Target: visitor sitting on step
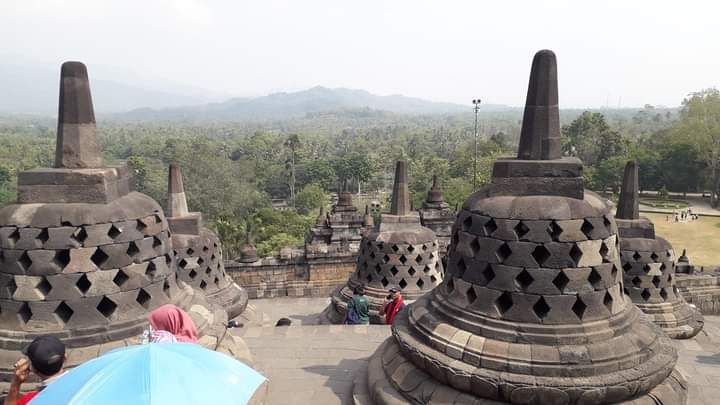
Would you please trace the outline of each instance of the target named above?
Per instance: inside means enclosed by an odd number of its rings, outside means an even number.
[[[389,290],[390,292],[386,298],[386,301],[381,311],[380,310],[380,315],[385,315],[385,324],[392,325],[397,314],[405,305],[401,294],[399,288],[393,287]]]
[[[41,336],[34,339],[23,351],[27,358],[23,357],[14,364],[15,369],[4,405],[24,405],[28,403],[43,389],[50,383],[58,378],[64,373],[63,366],[66,359],[65,346],[60,340],[53,336]],[[30,374],[30,371],[43,380],[37,390],[31,391],[20,397],[20,390],[21,386]]]
[[[185,343],[198,343],[198,333],[195,325],[192,319],[187,313],[177,306],[170,304],[166,304],[156,309],[150,314],[148,319],[152,329],[148,340],[152,343],[174,343],[178,342]]]
[[[364,294],[365,290],[363,286],[356,286],[353,291],[353,297],[348,301],[347,308],[347,313],[345,323],[350,325],[369,324],[369,302],[367,298]]]

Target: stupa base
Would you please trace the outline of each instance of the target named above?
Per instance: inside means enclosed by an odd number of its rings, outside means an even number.
[[[702,314],[697,308],[686,303],[684,300],[680,299],[672,303],[654,304],[645,305],[641,304],[636,304],[647,316],[651,321],[657,325],[670,337],[674,339],[688,339],[693,337],[701,331],[704,325],[704,319]]]
[[[356,377],[353,389],[353,403],[360,405],[441,404],[461,404],[494,405],[513,403],[518,404],[598,404],[605,403],[602,398],[607,398],[607,389],[586,390],[581,397],[572,399],[562,395],[560,391],[552,388],[527,390],[511,384],[500,383],[492,387],[480,384],[469,376],[454,378],[466,378],[468,382],[468,391],[492,389],[497,391],[499,396],[503,393],[510,393],[510,402],[480,397],[461,391],[439,382],[432,376],[419,368],[411,361],[402,356],[399,347],[393,338],[388,338],[370,358],[367,369],[361,369]],[[676,369],[669,376],[645,395],[621,402],[609,402],[629,405],[681,405],[687,403],[687,382]]]

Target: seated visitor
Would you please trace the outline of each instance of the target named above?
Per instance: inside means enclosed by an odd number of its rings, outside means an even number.
[[[52,336],[42,336],[34,339],[22,352],[27,356],[18,360],[14,365],[15,370],[13,376],[4,405],[24,405],[28,403],[43,389],[50,383],[64,374],[63,366],[66,359],[65,346],[60,340]],[[32,391],[20,396],[20,390],[21,386],[31,372],[43,380],[37,390]]]
[[[369,324],[369,303],[367,298],[364,294],[365,290],[363,286],[356,286],[353,291],[353,297],[348,302],[347,307],[346,324],[354,325],[361,324]]]
[[[167,304],[158,308],[151,313],[148,318],[152,329],[149,339],[151,343],[173,343],[177,342],[186,343],[198,343],[198,333],[192,318],[184,311],[175,305]]]
[[[392,325],[397,314],[405,305],[401,294],[399,288],[393,287],[389,290],[390,292],[386,298],[386,301],[379,315],[385,315],[385,324]]]

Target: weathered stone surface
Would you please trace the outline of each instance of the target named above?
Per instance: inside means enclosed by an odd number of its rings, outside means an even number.
[[[93,168],[102,166],[102,159],[95,131],[95,119],[87,71],[85,65],[79,62],[65,62],[62,66],[61,71],[57,139],[55,168]]]
[[[34,169],[18,173],[18,203],[86,203],[97,204],[110,202],[129,193],[131,189],[130,175],[126,165],[112,167],[85,169],[68,169],[64,168],[46,169]]]
[[[396,167],[390,212],[392,215],[403,216],[408,214],[411,210],[408,186],[406,162],[404,161],[398,161]]]
[[[79,63],[66,63],[62,70],[56,165],[55,169],[37,169],[19,174],[18,202],[0,208],[0,357],[0,381],[8,381],[14,371],[3,353],[12,352],[12,357],[38,335],[52,335],[61,339],[70,350],[68,368],[113,348],[133,343],[146,326],[148,313],[162,304],[173,303],[188,310],[204,340],[214,340],[216,348],[225,343],[227,315],[223,309],[209,304],[203,294],[196,294],[189,286],[177,284],[176,263],[168,233],[168,224],[159,205],[149,197],[131,191],[131,173],[126,165],[103,167],[95,137],[95,124],[85,67]],[[218,240],[206,267],[224,276],[221,251]],[[228,285],[217,276],[211,280],[220,289]],[[242,355],[243,351],[232,345],[230,353]]]
[[[633,220],[639,219],[639,192],[638,169],[637,163],[634,161],[628,161],[625,167],[623,181],[617,208],[616,216],[618,219]]]
[[[531,71],[518,151],[518,159],[545,160],[557,159],[561,157],[560,140],[560,131],[558,101],[557,66],[555,54],[548,49],[537,52],[533,60]]]
[[[406,301],[412,301],[440,284],[444,272],[439,253],[439,246],[435,233],[431,230],[420,225],[419,213],[406,211],[401,207],[409,207],[409,195],[407,191],[407,169],[404,162],[398,162],[397,167],[391,213],[382,215],[381,223],[377,229],[366,232],[360,244],[360,256],[357,262],[356,271],[350,277],[346,286],[334,292],[331,303],[324,313],[324,318],[333,323],[340,323],[344,321],[348,300],[352,297],[354,288],[362,284],[365,288],[365,293],[370,302],[371,323],[383,323],[383,319],[379,314],[389,289],[394,287],[400,290]]]
[[[613,403],[685,403],[686,388],[673,377],[677,355],[668,338],[649,322],[623,292],[623,283],[616,224],[607,202],[591,192],[584,191],[580,163],[551,165],[543,162],[560,162],[556,67],[552,51],[538,52],[533,64],[518,158],[527,160],[522,164],[500,162],[490,185],[468,197],[452,229],[452,243],[447,259],[448,269],[442,284],[399,312],[392,327],[393,335],[370,359],[367,378],[369,396],[377,403],[390,404],[452,402],[473,403],[551,403],[556,404]],[[661,276],[669,256],[667,248],[654,266],[638,266],[630,270],[643,271],[658,288],[658,298],[668,293],[669,278]],[[401,383],[409,374],[418,374],[424,379],[423,390]],[[646,257],[639,253],[634,261],[639,263]],[[425,388],[434,393],[426,397]]]

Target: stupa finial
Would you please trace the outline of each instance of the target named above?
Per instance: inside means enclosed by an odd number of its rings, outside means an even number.
[[[181,170],[178,164],[174,162],[170,164],[168,180],[168,211],[167,213],[168,217],[180,217],[187,216],[189,212],[188,209]]]
[[[61,68],[58,121],[55,167],[74,169],[102,167],[103,162],[96,134],[96,128],[94,112],[87,70],[84,64],[80,62],[65,62]]]
[[[639,219],[639,192],[638,167],[635,161],[628,161],[625,167],[623,181],[616,213],[616,218],[630,220]]]
[[[393,215],[402,216],[408,215],[411,211],[410,200],[408,185],[407,167],[405,161],[397,161],[396,166],[390,213]]]
[[[549,50],[541,50],[535,54],[532,65],[518,152],[518,159],[529,160],[549,160],[561,158],[558,98],[557,64],[555,54]]]

